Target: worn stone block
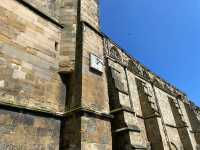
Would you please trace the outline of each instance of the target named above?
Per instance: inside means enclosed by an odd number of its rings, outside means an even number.
[[[1,136],[0,141],[0,149],[3,150],[11,149],[30,150],[42,150],[40,149],[49,150],[53,149],[55,150],[59,150],[60,122],[59,120],[42,117],[37,116],[29,114],[25,114],[17,112],[7,111],[9,110],[2,110],[1,108],[0,113],[0,132]]]

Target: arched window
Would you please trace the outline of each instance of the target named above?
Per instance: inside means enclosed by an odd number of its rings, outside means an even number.
[[[114,45],[110,50],[110,57],[112,57],[114,59],[121,60],[121,56],[118,50]]]

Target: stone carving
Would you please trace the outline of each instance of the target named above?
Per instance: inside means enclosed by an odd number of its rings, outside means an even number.
[[[117,47],[108,40],[104,39],[104,52],[105,56],[111,58],[124,66],[127,66],[128,63],[127,60],[122,54],[119,48]]]

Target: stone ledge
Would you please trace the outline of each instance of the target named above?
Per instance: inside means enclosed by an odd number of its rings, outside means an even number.
[[[113,114],[118,113],[123,111],[128,112],[134,114],[136,113],[132,110],[132,108],[124,106],[120,106],[122,107],[112,110],[111,111],[110,113]]]
[[[166,123],[165,125],[169,127],[170,127],[178,129],[183,128],[187,128],[188,126],[187,125],[183,126],[177,126],[169,124]]]
[[[48,110],[41,109],[33,107],[27,107],[22,105],[12,104],[13,103],[0,102],[0,109],[4,109],[9,110],[15,112],[29,113],[34,114],[39,116],[43,116],[48,117],[61,119],[60,118],[63,116],[59,114],[59,113]]]
[[[140,133],[141,131],[139,128],[139,127],[132,125],[130,126],[125,127],[123,128],[117,129],[113,132],[116,133],[118,133],[116,134],[130,131],[132,132],[136,132]]]
[[[88,108],[80,107],[74,108],[74,109],[67,112],[55,112],[48,110],[41,109],[33,107],[27,107],[22,105],[12,104],[13,103],[0,102],[0,108],[13,111],[23,112],[27,113],[26,112],[34,114],[41,116],[45,116],[53,118],[62,119],[62,118],[66,118],[74,114],[75,113],[84,114],[82,113],[87,113],[87,114],[102,118],[109,119],[109,120],[114,118],[113,115],[108,114],[106,113],[102,113]]]
[[[118,88],[116,88],[117,91],[128,96],[129,95],[128,92],[122,90]]]
[[[151,115],[145,116],[136,115],[138,118],[145,119],[158,118],[160,118],[161,117],[159,113],[157,112],[155,112],[155,113]]]
[[[64,117],[68,117],[75,113],[83,113],[81,114],[86,113],[87,113],[87,114],[102,118],[109,119],[109,120],[114,118],[114,116],[110,114],[104,113],[90,109],[91,108],[82,107],[79,107],[75,108],[69,111],[62,114]]]
[[[144,146],[140,145],[131,145],[131,148],[134,149],[141,149],[146,150],[148,149]]]

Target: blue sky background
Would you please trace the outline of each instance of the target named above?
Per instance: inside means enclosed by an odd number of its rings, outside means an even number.
[[[100,0],[101,8],[101,25],[102,31],[108,35],[122,47],[127,50],[130,54],[151,70],[167,80],[169,82],[188,94],[188,97],[198,104],[200,107],[200,94],[199,90],[200,86],[200,0]]]

